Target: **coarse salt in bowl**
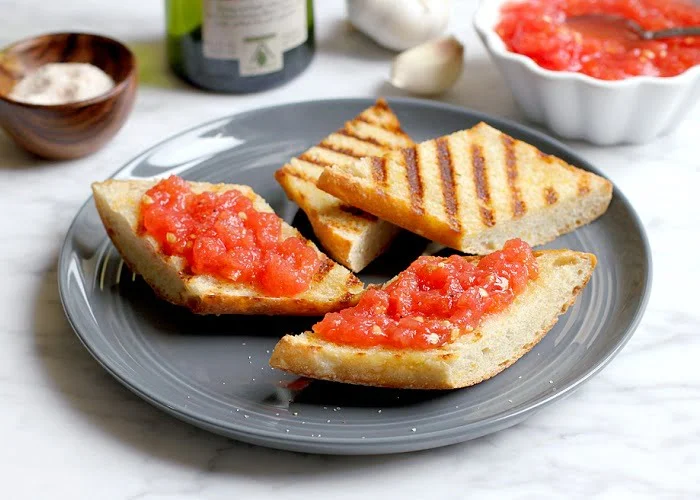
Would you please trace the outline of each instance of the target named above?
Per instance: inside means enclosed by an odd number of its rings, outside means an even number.
[[[136,58],[129,48],[117,40],[91,33],[65,33],[44,34],[16,42],[0,50],[0,127],[20,146],[40,157],[56,160],[64,160],[82,157],[97,151],[119,131],[128,117],[136,96],[138,74]],[[98,67],[112,79],[115,85],[101,94],[88,99],[64,103],[34,103],[12,98],[12,91],[23,78],[42,67],[52,63],[86,63]]]
[[[621,80],[602,80],[580,73],[545,69],[528,57],[510,51],[495,30],[500,18],[501,6],[514,0],[482,0],[473,21],[475,29],[510,88],[518,105],[530,120],[541,123],[565,138],[585,140],[598,145],[610,145],[628,143],[645,143],[676,128],[692,109],[700,96],[700,65],[696,65],[677,76],[669,77],[637,76]]]

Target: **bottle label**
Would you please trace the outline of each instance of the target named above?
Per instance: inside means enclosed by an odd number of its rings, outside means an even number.
[[[249,76],[267,74],[282,70],[284,65],[284,52],[299,46],[305,42],[308,36],[306,0],[203,0],[203,52],[205,57],[215,59],[238,60],[241,76]]]

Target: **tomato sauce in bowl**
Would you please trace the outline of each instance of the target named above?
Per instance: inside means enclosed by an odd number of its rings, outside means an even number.
[[[700,25],[700,7],[683,0],[527,0],[505,4],[501,10],[501,15],[496,31],[510,51],[527,56],[544,68],[556,71],[573,71],[604,80],[619,80],[637,76],[673,77],[700,63],[700,37],[682,37],[651,41],[642,40],[621,22],[613,22],[603,19],[575,19],[588,14],[607,14],[633,20],[646,29],[655,30],[674,27]]]
[[[396,348],[427,349],[436,348],[476,328],[483,317],[504,310],[538,274],[537,263],[530,246],[521,240],[514,239],[507,242],[503,249],[483,257],[475,264],[466,257],[455,255],[446,258],[436,257],[420,257],[387,286],[382,289],[371,289],[365,292],[357,305],[339,312],[327,314],[322,321],[313,326],[313,331],[326,341],[360,347],[386,346]]]
[[[218,193],[207,192],[195,193],[185,181],[175,175],[159,182],[146,192],[141,202],[141,233],[149,235],[157,241],[163,254],[182,257],[187,264],[187,271],[194,275],[209,275],[222,279],[251,286],[267,296],[292,296],[307,290],[321,263],[317,252],[298,236],[282,238],[282,220],[274,213],[255,210],[252,200],[236,189]]]

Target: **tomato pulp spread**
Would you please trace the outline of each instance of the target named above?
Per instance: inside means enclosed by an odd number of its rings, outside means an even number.
[[[644,41],[629,29],[622,19],[583,17],[587,14],[607,14],[633,20],[646,29],[655,30],[681,26],[700,25],[700,6],[694,6],[689,0],[528,0],[504,5],[501,11],[501,18],[496,30],[510,51],[525,55],[541,66],[551,70],[580,72],[599,79],[617,80],[640,75],[669,77],[677,75],[700,63],[700,37],[680,37],[654,41]]]
[[[194,193],[186,182],[177,176],[172,176],[159,182],[147,191],[141,202],[141,231],[155,238],[164,254],[183,257],[187,263],[189,272],[196,275],[209,275],[252,286],[269,296],[293,296],[306,290],[321,263],[316,251],[301,238],[294,236],[282,239],[282,220],[273,213],[256,211],[251,200],[239,191],[234,189],[219,193],[206,192]]]
[[[326,340],[337,343],[365,347],[381,345],[402,348],[427,349],[440,346],[456,338],[459,334],[473,330],[484,315],[495,313],[507,307],[538,273],[537,264],[531,248],[526,242],[515,239],[507,242],[503,249],[481,258],[478,264],[473,264],[465,257],[454,255],[447,258],[435,257],[421,257],[383,289],[371,289],[364,293],[357,306],[327,315],[313,327],[314,332]]]

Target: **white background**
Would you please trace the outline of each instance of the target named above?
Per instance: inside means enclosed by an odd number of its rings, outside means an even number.
[[[325,97],[396,95],[385,83],[391,55],[347,29],[341,0],[317,0],[317,56],[308,71],[288,85],[269,92],[244,97],[212,94],[187,87],[165,70],[162,1],[0,0],[3,17],[0,44],[43,32],[63,30],[99,32],[126,40],[138,55],[141,66],[141,86],[134,112],[118,136],[100,152],[80,161],[53,163],[38,160],[19,150],[0,132],[0,401],[0,497],[11,499],[75,498],[110,499],[284,498],[289,500],[315,498],[609,498],[697,498],[700,493],[700,327],[698,246],[700,175],[700,110],[696,107],[678,131],[651,144],[603,149],[580,143],[569,143],[608,175],[635,204],[650,236],[654,259],[654,287],[645,319],[626,348],[605,370],[568,399],[551,406],[514,428],[464,444],[421,453],[376,457],[323,457],[274,451],[236,443],[183,424],[142,402],[108,376],[82,347],[64,318],[57,294],[56,253],[71,219],[89,194],[89,182],[105,178],[126,161],[154,143],[205,120],[272,103]],[[464,78],[442,100],[521,120],[508,92],[469,25],[475,1],[457,2],[451,30],[468,45]]]

